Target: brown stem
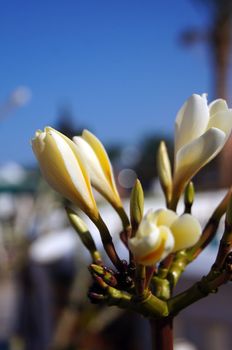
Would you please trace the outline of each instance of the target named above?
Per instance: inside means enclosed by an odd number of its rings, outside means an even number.
[[[167,317],[165,318],[154,320],[150,320],[151,329],[152,341],[152,349],[155,350],[173,350],[173,318],[171,317]]]
[[[231,197],[232,190],[230,188],[227,193],[213,213],[211,217],[206,225],[204,229],[201,237],[197,243],[191,248],[187,250],[187,251],[190,261],[194,260],[205,248],[212,240],[215,236],[217,231],[220,220],[223,215],[226,211],[229,201]]]
[[[171,253],[160,263],[159,269],[159,273],[158,271],[159,277],[165,278],[167,276],[169,269],[172,264],[173,260],[175,256],[175,254]]]
[[[111,261],[118,270],[124,270],[124,265],[122,261],[120,259],[118,255],[114,246],[112,238],[108,229],[102,218],[99,216],[95,223],[100,233],[103,246],[107,254]]]

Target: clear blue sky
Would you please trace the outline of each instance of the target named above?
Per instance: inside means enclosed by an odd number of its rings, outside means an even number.
[[[70,105],[76,121],[83,125],[88,125],[104,143],[117,143],[132,144],[148,133],[155,131],[162,133],[171,133],[176,112],[186,98],[194,92],[200,93],[210,91],[211,76],[207,51],[204,46],[200,45],[193,49],[185,49],[179,45],[178,38],[181,31],[188,27],[203,26],[206,16],[204,9],[194,7],[191,0],[71,0],[62,1],[56,0],[42,1],[20,0],[2,0],[0,14],[0,102],[4,100],[11,90],[20,85],[27,85],[32,90],[32,98],[29,104],[1,122],[0,155],[0,163],[12,160],[29,165],[34,163],[34,158],[28,142],[36,129],[49,125],[55,125],[59,108],[64,105]]]

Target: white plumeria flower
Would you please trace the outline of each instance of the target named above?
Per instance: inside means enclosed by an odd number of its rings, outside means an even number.
[[[76,144],[77,150],[87,170],[90,177],[91,182],[94,188],[100,193],[116,208],[121,208],[122,204],[116,187],[113,173],[110,161],[104,147],[97,137],[95,136],[87,130],[84,130],[81,137],[78,136],[73,138],[74,143]]]
[[[93,221],[98,220],[99,214],[94,197],[93,198],[92,190],[89,178],[74,144],[71,140],[56,130],[50,127],[46,127],[44,131],[38,130],[35,134],[35,136],[32,140],[32,147],[38,161],[43,176],[52,188],[64,197],[72,202],[85,212]]]
[[[140,224],[135,236],[129,240],[129,247],[133,254],[137,263],[148,266],[164,259],[170,253],[193,246],[199,239],[201,234],[201,226],[196,218],[189,214],[185,214],[179,217],[173,210],[166,209],[155,211],[150,211],[145,215]]]
[[[179,111],[176,118],[175,139],[174,182],[174,191],[181,193],[183,191],[184,187],[199,170],[219,153],[225,144],[231,132],[232,126],[232,109],[229,109],[225,100],[221,99],[217,99],[208,105],[206,94],[201,95],[193,94],[184,104]]]

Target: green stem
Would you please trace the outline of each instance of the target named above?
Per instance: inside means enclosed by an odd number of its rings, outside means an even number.
[[[168,306],[167,302],[160,299],[155,296],[149,292],[141,296],[134,296],[128,293],[119,290],[113,287],[108,287],[107,290],[107,302],[106,300],[107,305],[112,306],[114,305],[124,309],[134,311],[142,315],[147,318],[153,318],[167,317],[169,313]]]
[[[228,281],[231,277],[231,273],[225,271],[221,272],[212,268],[207,276],[202,278],[201,280],[185,291],[179,294],[172,298],[168,302],[168,308],[171,315],[175,315],[179,313],[183,309],[194,303],[199,300],[209,295],[208,294],[217,292],[217,288]]]
[[[128,228],[130,228],[130,222],[128,217],[123,207],[118,207],[114,206],[114,207],[120,218],[122,222],[123,227],[124,229],[129,231]]]
[[[142,296],[144,294],[146,282],[146,267],[144,265],[140,265],[140,264],[136,266],[136,272],[135,279],[136,291],[138,296]]]
[[[231,197],[231,190],[230,188],[225,196],[219,204],[213,213],[211,217],[207,223],[199,240],[194,246],[186,250],[181,251],[177,253],[170,268],[168,272],[168,279],[170,282],[172,288],[175,286],[184,270],[188,264],[194,260],[205,248],[212,240],[215,237],[219,224],[221,218],[226,211],[229,201]],[[222,254],[221,253],[223,249],[222,246],[220,250],[219,248],[220,253],[218,257],[217,262],[219,262],[219,256],[221,261]],[[226,244],[222,243],[227,250],[228,248],[228,241]],[[228,238],[227,234],[226,241]],[[229,236],[229,240],[231,239]]]

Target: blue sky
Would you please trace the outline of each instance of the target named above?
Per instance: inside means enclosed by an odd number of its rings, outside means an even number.
[[[185,28],[204,25],[207,16],[202,8],[194,7],[191,0],[174,0],[96,0],[36,1],[2,0],[1,4],[0,19],[0,101],[4,101],[11,91],[18,86],[23,85],[28,86],[32,92],[32,99],[28,105],[1,121],[0,162],[15,161],[29,165],[35,163],[29,142],[36,129],[49,125],[55,126],[60,107],[69,105],[77,124],[88,126],[105,144],[113,143],[134,144],[143,136],[152,132],[171,134],[176,113],[186,98],[193,93],[210,92],[211,74],[207,51],[203,44],[187,50],[178,44],[178,36]]]

